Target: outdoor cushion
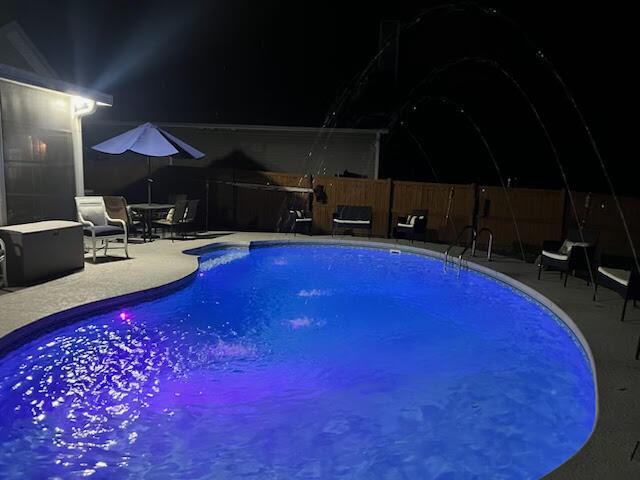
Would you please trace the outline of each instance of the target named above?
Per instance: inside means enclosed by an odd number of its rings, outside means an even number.
[[[335,223],[348,224],[369,224],[372,223],[368,220],[357,220],[339,219],[335,218],[334,221]]]
[[[559,253],[554,252],[550,252],[543,250],[542,255],[547,257],[550,258],[563,261],[567,261],[568,259],[568,255],[566,255]]]
[[[93,231],[95,232],[95,236],[98,237],[116,235],[124,235],[124,230],[120,227],[109,225],[102,225],[104,226],[88,227],[84,227],[84,235],[91,236]]]
[[[397,227],[406,228],[413,228],[414,226],[414,224],[400,223],[399,224],[398,222]]]
[[[589,247],[593,245],[593,243],[589,242],[576,242],[568,240],[565,240],[559,250],[559,253],[568,255],[570,252],[573,246],[582,247]]]
[[[180,222],[175,221],[172,219],[158,219],[160,220],[156,220],[152,223],[155,225],[169,226],[173,226],[179,224]]]
[[[598,267],[598,272],[623,285],[628,286],[629,281],[631,273],[630,271],[605,267]]]
[[[296,217],[295,222],[310,222],[313,220],[310,218],[297,218]]]

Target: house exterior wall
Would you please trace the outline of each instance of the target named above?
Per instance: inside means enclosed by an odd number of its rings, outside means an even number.
[[[0,131],[2,140],[0,147],[0,224],[13,224],[52,219],[75,219],[74,196],[77,190],[76,179],[77,163],[82,167],[82,161],[74,152],[74,140],[78,142],[79,131],[72,113],[71,96],[64,94],[32,87],[0,79]]]
[[[157,124],[207,155],[202,160],[172,160],[173,165],[250,170],[332,176],[347,171],[370,178],[377,178],[378,132],[371,130],[321,130],[312,128],[278,127]],[[88,120],[83,126],[86,189],[95,193],[104,194],[122,191],[125,186],[138,182],[147,175],[146,158],[131,153],[115,156],[101,154],[89,148],[94,145],[134,127],[136,123],[111,123]],[[153,169],[161,168],[169,163],[168,159],[153,159]]]

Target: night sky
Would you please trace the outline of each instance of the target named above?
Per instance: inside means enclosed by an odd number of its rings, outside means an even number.
[[[561,188],[560,173],[546,137],[530,106],[534,105],[547,130],[573,188],[607,192],[602,172],[577,116],[552,71],[537,57],[533,43],[546,54],[573,94],[592,131],[619,192],[637,195],[636,180],[627,173],[637,156],[631,144],[638,121],[623,120],[636,110],[631,97],[632,67],[638,54],[633,51],[634,16],[620,3],[589,5],[585,2],[486,2],[480,5],[500,11],[494,15],[470,3],[325,1],[321,2],[245,0],[175,1],[2,1],[0,24],[16,19],[63,79],[114,95],[114,108],[101,110],[95,117],[124,120],[321,126],[328,112],[337,110],[335,126],[391,128],[383,146],[382,175],[400,179],[499,184],[489,150],[505,177],[512,177],[517,185]],[[336,101],[378,51],[380,20],[396,20],[405,26],[424,10],[445,4],[423,16],[417,26],[404,30],[398,39],[398,74],[377,64],[337,109]],[[385,55],[383,65],[393,65],[393,57]],[[505,70],[517,83],[507,80]]]

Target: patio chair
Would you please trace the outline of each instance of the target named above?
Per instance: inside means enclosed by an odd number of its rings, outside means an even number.
[[[594,289],[593,300],[597,300],[597,294],[598,286],[603,286],[619,294],[624,300],[622,312],[620,320],[624,321],[628,300],[633,300],[633,305],[636,306],[636,300],[640,300],[640,276],[636,267],[630,270],[608,267],[598,266],[594,282]]]
[[[197,216],[198,208],[200,200],[198,199],[188,200],[186,212],[181,228],[183,229],[183,233],[186,232],[188,227],[190,227],[194,227]],[[192,228],[191,232],[196,230]]]
[[[8,286],[7,276],[6,257],[6,246],[3,240],[0,238],[0,288]]]
[[[311,212],[306,210],[292,209],[289,212],[288,224],[290,229],[290,232],[294,233],[294,237],[298,233],[305,233],[309,235],[311,234],[312,222],[312,217]]]
[[[104,255],[107,255],[108,246],[110,241],[123,239],[125,254],[129,259],[128,248],[128,243],[127,224],[124,220],[112,218],[108,215],[103,197],[99,196],[84,196],[82,197],[75,197],[75,201],[77,210],[78,221],[83,224],[85,245],[85,249],[91,248],[94,264],[96,260],[96,249],[104,247]],[[98,242],[102,242],[102,246],[98,247]]]
[[[332,236],[334,235],[336,230],[340,228],[345,229],[367,229],[369,238],[371,236],[372,226],[372,208],[369,206],[357,206],[337,205],[337,211],[333,214],[332,229]]]
[[[414,209],[410,215],[398,217],[396,224],[393,231],[396,241],[401,237],[410,238],[412,243],[417,236],[421,236],[426,243],[427,223],[428,210]]]
[[[575,275],[576,271],[583,271],[587,272],[587,285],[590,285],[591,274],[593,271],[598,233],[593,231],[583,230],[581,237],[576,229],[569,232],[565,241],[561,243],[556,241],[544,241],[538,267],[538,279],[541,280],[541,274],[543,269],[560,271],[561,275],[565,274],[564,283],[564,287],[566,287],[569,274],[571,273]]]
[[[170,194],[168,197],[168,204],[174,204],[179,201],[187,201],[187,194]],[[154,212],[153,217],[154,220],[166,219],[168,217],[173,215],[174,206],[168,212],[158,211]]]
[[[156,228],[160,228],[164,237],[167,230],[171,231],[172,237],[172,242],[174,239],[174,232],[183,225],[187,216],[187,211],[189,203],[187,200],[177,200],[175,203],[173,208],[167,214],[166,218],[153,221],[153,226]]]
[[[125,198],[121,196],[103,196],[105,203],[107,213],[111,218],[123,220],[127,223],[127,232],[130,237],[132,233],[139,231],[143,226],[143,220],[142,216],[133,214],[128,206]]]

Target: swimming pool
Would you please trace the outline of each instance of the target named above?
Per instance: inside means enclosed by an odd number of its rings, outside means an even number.
[[[198,272],[187,286],[164,297],[82,319],[41,336],[8,353],[0,361],[0,478],[240,478],[536,478],[556,467],[578,450],[590,435],[595,419],[595,385],[587,356],[568,328],[546,308],[513,288],[477,272],[444,268],[441,261],[423,256],[360,247],[318,246],[271,246],[253,249],[230,248],[203,254]]]

